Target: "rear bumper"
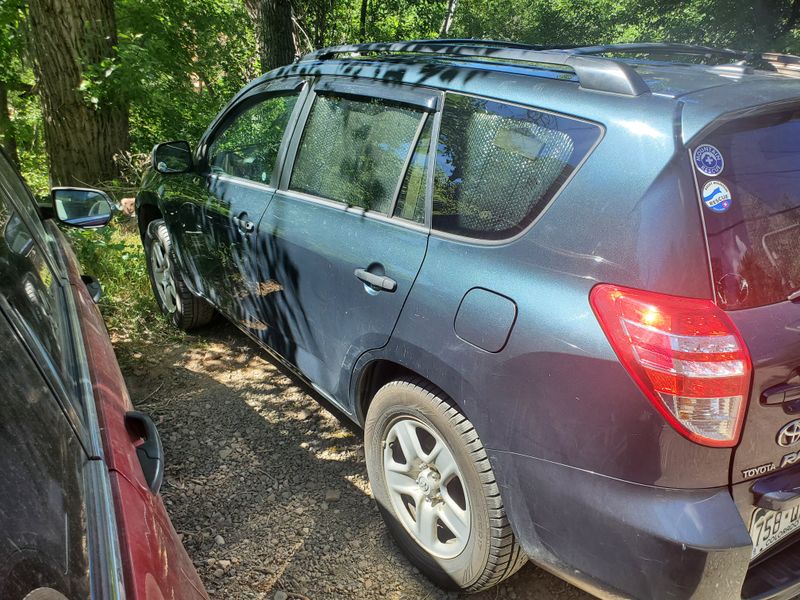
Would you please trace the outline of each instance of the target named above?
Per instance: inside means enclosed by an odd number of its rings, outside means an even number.
[[[655,599],[666,598],[721,599],[740,598],[752,550],[750,537],[727,488],[695,490],[681,490],[638,485],[518,454],[491,451],[490,456],[512,526],[525,551],[534,562],[599,597]]]

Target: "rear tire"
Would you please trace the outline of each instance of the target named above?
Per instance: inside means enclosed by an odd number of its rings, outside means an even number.
[[[408,558],[427,576],[443,588],[474,592],[492,587],[521,568],[527,561],[510,527],[488,458],[472,424],[439,389],[421,378],[405,378],[388,383],[377,392],[369,408],[365,425],[365,453],[371,487],[387,527]]]
[[[175,328],[186,331],[200,327],[208,323],[214,315],[214,308],[205,300],[196,296],[188,289],[178,268],[168,229],[163,219],[155,219],[148,224],[144,239],[144,246],[150,280],[156,301],[162,312]]]

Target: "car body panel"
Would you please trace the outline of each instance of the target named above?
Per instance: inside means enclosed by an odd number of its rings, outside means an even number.
[[[387,343],[425,255],[428,233],[385,219],[373,218],[334,204],[277,192],[258,227],[265,253],[260,263],[266,272],[261,274],[261,281],[273,283],[252,307],[252,318],[265,318],[267,328],[261,332],[262,339],[301,370],[304,374],[350,413],[353,409],[346,400],[353,364],[364,351],[381,347]],[[394,292],[372,290],[355,276],[355,269],[366,269],[372,265],[379,265],[398,285]]]
[[[60,231],[58,238],[68,268],[70,284],[77,306],[105,452],[105,464],[109,472],[124,571],[126,597],[132,599],[145,599],[160,598],[177,600],[208,597],[190,559],[170,521],[161,497],[150,490],[136,454],[136,447],[141,440],[125,426],[125,414],[133,408],[106,329],[99,311],[80,277],[77,260]]]

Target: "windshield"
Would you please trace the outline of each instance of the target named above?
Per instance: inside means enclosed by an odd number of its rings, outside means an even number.
[[[693,149],[693,165],[697,172],[709,245],[711,264],[718,300],[724,309],[737,309],[761,306],[784,300],[800,287],[800,109],[739,120],[719,129]]]

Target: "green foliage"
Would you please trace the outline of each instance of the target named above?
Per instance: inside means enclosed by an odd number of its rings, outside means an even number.
[[[241,2],[228,0],[117,0],[116,7],[119,31],[119,39],[116,69],[109,68],[102,74],[119,85],[129,102],[131,143],[133,152],[148,152],[156,142],[172,139],[186,139],[195,143],[215,114],[245,82],[254,76],[254,42],[251,25]]]
[[[151,290],[145,257],[135,220],[119,215],[109,226],[96,230],[86,230],[70,228],[65,230],[83,270],[98,278],[104,288],[100,306],[109,329],[114,333],[115,341],[152,341],[183,337],[160,314]]]

